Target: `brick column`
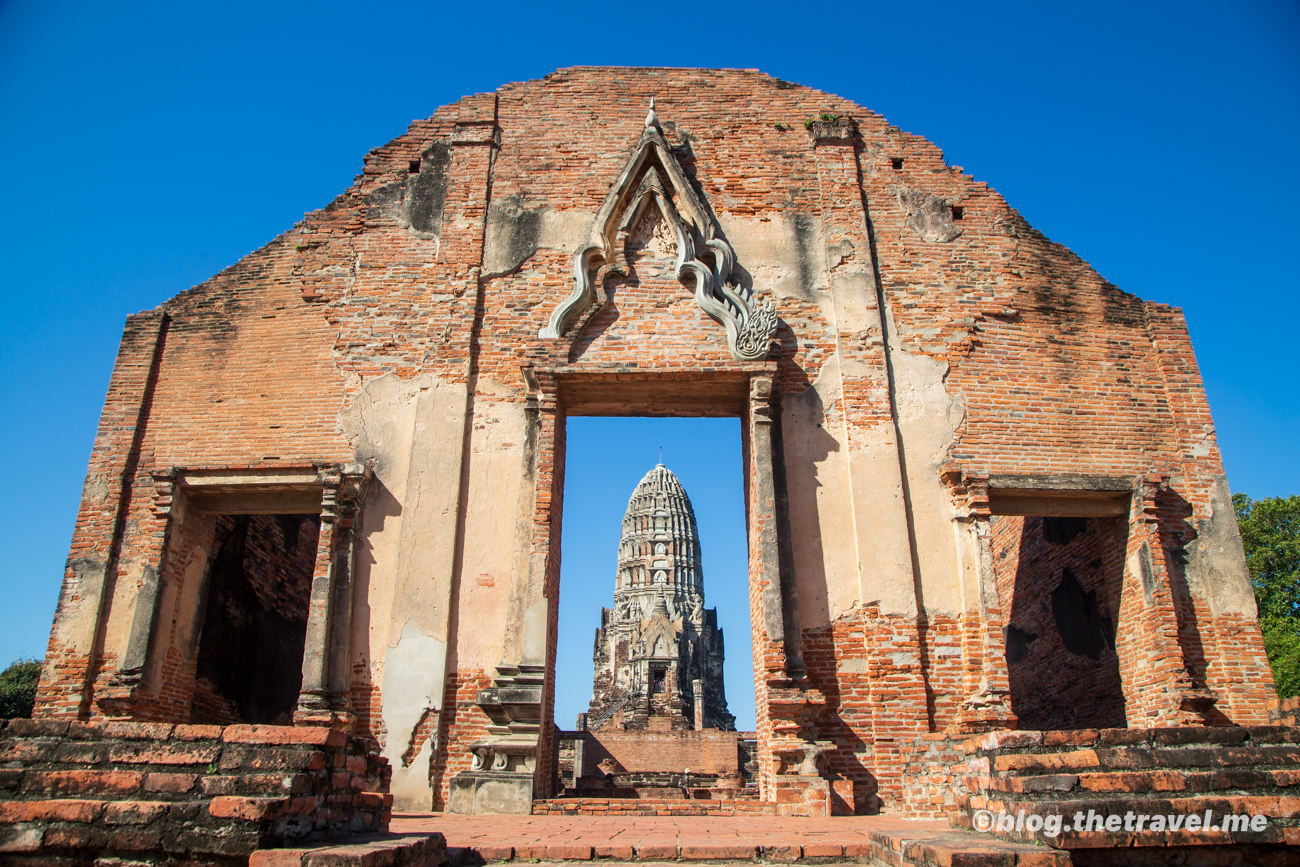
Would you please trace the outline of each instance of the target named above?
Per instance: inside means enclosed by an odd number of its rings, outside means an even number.
[[[95,705],[104,716],[111,719],[135,719],[138,714],[137,702],[147,666],[151,658],[162,577],[160,573],[171,529],[176,474],[174,470],[153,475],[154,493],[150,525],[137,527],[131,559],[142,563],[140,587],[135,596],[126,646],[120,657],[113,676],[96,697]]]
[[[303,659],[303,674],[298,706],[293,718],[296,725],[315,725],[350,728],[355,722],[350,699],[350,632],[354,549],[354,524],[370,471],[360,464],[350,464],[325,471],[319,540],[310,599]]]
[[[518,522],[501,663],[496,668],[493,686],[478,693],[475,701],[491,721],[486,735],[468,746],[473,756],[472,768],[453,777],[449,787],[448,810],[455,813],[530,813],[534,796],[548,792],[552,779],[553,727],[550,723],[553,688],[559,573],[559,541],[563,484],[563,417],[559,405],[555,374],[528,367],[523,370],[528,390],[525,407],[526,433],[523,470],[534,494],[524,500],[531,506]]]
[[[781,502],[784,492],[775,472],[774,450],[779,438],[779,396],[775,394],[773,378],[756,375],[750,382],[748,433],[750,448],[750,574],[751,610],[756,624],[761,624],[763,634],[762,667],[756,674],[770,684],[801,679],[804,674],[793,571],[788,562],[788,527],[782,527]]]
[[[1132,728],[1206,724],[1215,701],[1214,693],[1194,687],[1179,641],[1179,629],[1165,550],[1161,541],[1158,496],[1168,477],[1149,474],[1138,479],[1133,493],[1116,643],[1128,725]]]
[[[945,479],[954,488],[956,533],[958,542],[962,597],[964,696],[954,726],[961,732],[979,732],[999,728],[1014,728],[1018,721],[1011,707],[1005,640],[1006,621],[997,587],[990,540],[990,509],[987,476],[949,477]]]

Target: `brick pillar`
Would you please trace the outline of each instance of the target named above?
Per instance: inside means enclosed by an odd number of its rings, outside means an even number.
[[[1134,728],[1206,724],[1216,699],[1213,693],[1194,687],[1179,640],[1177,614],[1170,582],[1167,555],[1161,540],[1158,496],[1169,477],[1151,474],[1138,478],[1132,501],[1116,641],[1128,726]]]
[[[1014,728],[1018,721],[1011,707],[1005,640],[1006,620],[996,582],[990,539],[990,508],[987,476],[950,473],[944,477],[954,496],[962,597],[964,695],[954,726],[960,732],[979,732],[999,728]]]
[[[354,552],[354,524],[370,471],[360,464],[351,464],[325,471],[322,503],[321,524],[309,606],[303,660],[303,674],[298,706],[293,718],[296,725],[319,725],[350,729],[355,722],[350,699],[350,633]]]
[[[1194,509],[1188,526],[1163,528],[1169,537],[1181,537],[1186,562],[1182,569],[1192,614],[1179,623],[1184,635],[1195,634],[1204,649],[1204,686],[1220,696],[1214,709],[1238,725],[1268,724],[1267,702],[1275,696],[1273,679],[1259,628],[1253,590],[1242,547],[1228,483],[1214,435],[1214,424],[1182,310],[1162,304],[1144,301],[1147,329],[1163,381],[1167,404],[1176,435],[1181,466],[1177,470],[1179,493]]]
[[[782,682],[803,678],[804,670],[798,630],[793,574],[783,575],[778,483],[774,467],[774,447],[779,438],[779,397],[775,394],[773,379],[767,375],[751,378],[748,427],[750,450],[750,576],[751,596],[758,594],[751,614],[762,629],[763,655],[762,669],[755,674],[766,682]]]
[[[930,731],[930,724],[921,656],[920,610],[904,462],[895,410],[891,347],[884,293],[878,281],[857,152],[859,142],[851,119],[843,117],[833,121],[814,121],[812,129],[825,243],[830,306],[833,311],[848,470],[850,479],[861,599],[864,604],[864,626],[872,718],[873,768],[881,797],[890,802],[901,797],[902,780],[898,747]]]
[[[140,586],[134,598],[127,643],[113,676],[95,698],[95,705],[103,716],[112,719],[136,719],[138,714],[137,700],[153,648],[158,603],[162,580],[161,569],[171,529],[175,471],[154,474],[153,506],[148,525],[137,526],[131,559],[142,564]]]
[[[468,745],[473,757],[472,769],[456,774],[449,784],[448,810],[455,813],[530,813],[534,796],[546,796],[553,778],[554,726],[550,724],[553,684],[559,573],[559,540],[563,485],[563,423],[555,374],[526,367],[523,374],[528,388],[525,410],[527,428],[523,470],[533,492],[518,521],[501,662],[496,668],[492,687],[479,691],[475,702],[491,721],[485,736]]]

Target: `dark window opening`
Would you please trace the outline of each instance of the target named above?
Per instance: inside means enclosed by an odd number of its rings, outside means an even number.
[[[419,173],[421,166],[421,159],[410,160],[408,168],[410,174],[414,174]]]
[[[320,524],[319,515],[224,515],[217,519],[199,649],[191,715],[194,723],[229,724],[291,724],[301,685],[303,655],[310,593]]]
[[[962,220],[964,217],[964,210],[963,206],[955,205],[951,207],[952,218],[955,220]]]
[[[900,157],[895,157],[891,159],[892,168],[896,170],[902,169],[904,164],[904,158]]]

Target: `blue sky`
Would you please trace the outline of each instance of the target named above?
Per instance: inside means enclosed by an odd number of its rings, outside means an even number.
[[[1300,233],[1300,206],[1293,202],[1300,131],[1300,5],[1293,2],[1182,3],[810,4],[717,3],[683,6],[633,4],[125,3],[0,0],[0,262],[0,447],[9,463],[10,540],[1,574],[0,661],[43,653],[96,423],[125,315],[152,307],[236,261],[348,187],[366,151],[402,133],[408,122],[462,96],[580,64],[746,67],[851,98],[944,148],[949,160],[999,190],[1036,228],[1073,249],[1122,289],[1186,309],[1233,488],[1257,497],[1300,492],[1300,393],[1292,367],[1300,296],[1294,253]],[[650,458],[628,451],[626,474],[635,485]],[[611,493],[620,515],[632,486]],[[728,631],[729,658],[740,659],[735,631]]]

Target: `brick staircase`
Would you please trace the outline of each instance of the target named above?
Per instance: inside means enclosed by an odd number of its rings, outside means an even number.
[[[1251,727],[1186,727],[1142,730],[1120,729],[1046,732],[996,732],[968,742],[968,796],[956,820],[961,827],[982,829],[991,816],[1004,813],[1008,818],[992,832],[1005,839],[1073,850],[1125,847],[1129,859],[1136,858],[1134,848],[1175,847],[1186,857],[1205,854],[1226,844],[1267,861],[1262,855],[1280,846],[1300,846],[1300,728],[1277,726]],[[1267,817],[1254,829],[1222,825],[1229,814]],[[1030,816],[1044,817],[1063,816],[1061,831],[1054,837]],[[1201,825],[1210,810],[1210,830],[1189,826],[1187,816],[1198,816],[1193,825]],[[1173,817],[1144,823],[1139,829],[1138,815]],[[1298,855],[1279,863],[1300,863]]]
[[[366,741],[332,729],[265,726],[218,726],[115,722],[61,722],[46,720],[12,720],[0,730],[0,861],[6,864],[89,864],[113,861],[148,864],[190,860],[213,865],[245,865],[254,850],[294,842],[386,831],[392,797],[384,794],[390,772],[386,760],[371,751]]]

